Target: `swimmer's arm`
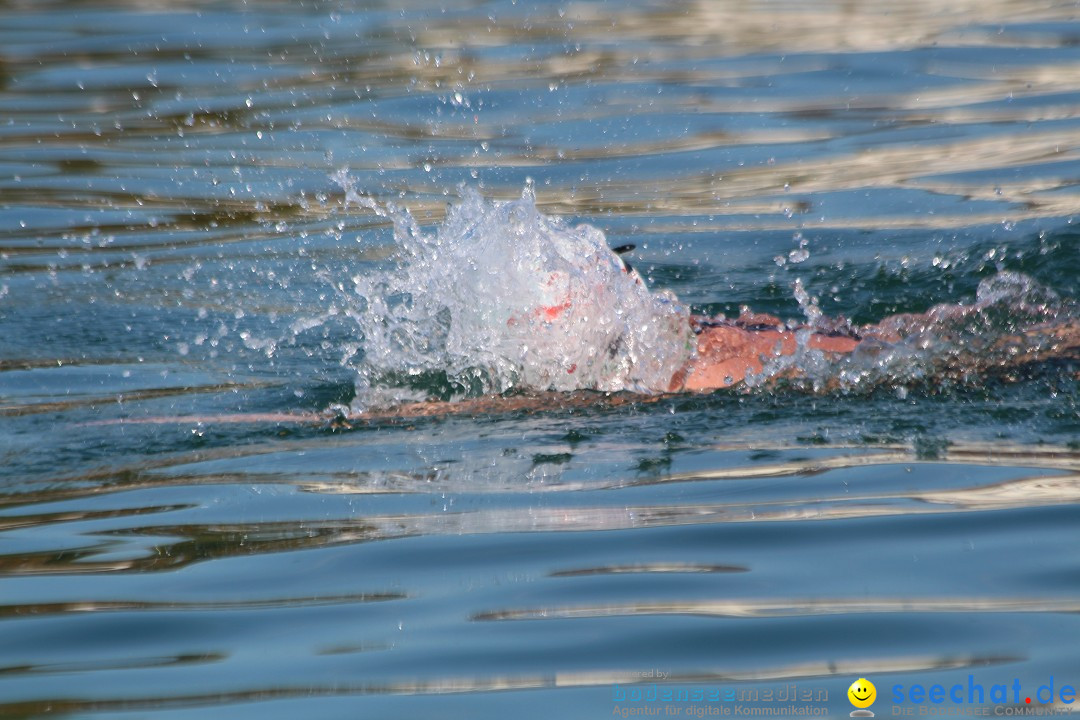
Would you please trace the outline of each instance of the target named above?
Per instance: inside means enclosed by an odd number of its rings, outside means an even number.
[[[712,327],[703,327],[698,337],[697,356],[675,374],[669,387],[670,391],[700,392],[729,387],[744,381],[749,374],[763,372],[764,362],[773,357],[790,356],[796,352],[798,345],[795,333],[787,330],[749,330],[733,325],[721,325]],[[833,354],[851,353],[860,342],[852,337],[812,334],[807,342],[810,348]]]
[[[669,391],[702,392],[730,387],[744,381],[749,374],[763,372],[763,362],[771,358],[793,355],[798,347],[795,333],[787,330],[752,330],[733,325],[700,326],[696,358],[673,375]],[[1056,358],[1074,358],[1080,356],[1080,321],[1071,320],[1044,324],[1028,329],[1020,334],[1001,338],[994,344],[997,349],[1014,347],[1017,351],[1000,366],[1020,366]],[[863,327],[859,332],[862,338],[896,343],[913,331],[924,330],[943,319],[963,318],[977,311],[974,306],[954,305],[939,305],[924,313],[889,316],[877,324]],[[855,337],[812,334],[808,342],[808,347],[833,355],[847,354],[855,350],[862,341]],[[976,359],[961,359],[973,369],[980,367]]]
[[[84,423],[90,426],[117,425],[169,425],[198,426],[231,425],[318,426],[328,428],[349,428],[373,422],[397,424],[417,419],[459,416],[475,416],[564,411],[600,407],[611,407],[659,401],[664,395],[643,395],[625,392],[613,393],[595,391],[561,392],[550,391],[510,396],[495,395],[447,401],[431,400],[355,413],[337,414],[326,412],[248,413],[150,416],[106,419]]]
[[[782,320],[770,314],[756,313],[744,306],[736,319],[712,325],[706,318],[694,317],[690,323],[699,334],[696,357],[685,367],[676,372],[670,384],[669,391],[701,392],[729,387],[744,381],[749,374],[763,372],[764,362],[771,358],[793,355],[798,350],[795,332],[785,327]],[[898,342],[907,335],[922,330],[942,320],[964,318],[979,311],[979,305],[941,304],[923,313],[897,314],[858,329],[858,334],[836,336],[817,333],[810,336],[808,343],[809,348],[835,355],[853,352],[863,338],[889,342]],[[848,323],[840,317],[840,327]]]

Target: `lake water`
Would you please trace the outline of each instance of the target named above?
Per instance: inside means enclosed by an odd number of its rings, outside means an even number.
[[[782,385],[655,399],[573,393],[532,410],[310,423],[271,416],[357,409],[373,397],[452,396],[463,387],[437,368],[373,375],[370,311],[356,292],[393,276],[402,242],[389,221],[408,212],[431,235],[463,197],[511,200],[532,189],[537,216],[596,227],[609,245],[637,244],[630,260],[654,289],[671,291],[696,312],[737,314],[740,306],[800,319],[809,305],[862,322],[974,298],[981,280],[1016,276],[1071,303],[1080,291],[1080,13],[1074,3],[1000,0],[915,2],[485,2],[7,0],[0,15],[0,717],[97,718],[597,717],[849,714],[848,686],[861,677],[877,684],[876,715],[1069,709],[1066,686],[1080,686],[1080,363],[1073,357],[996,372],[938,377],[895,366],[865,384]],[[478,259],[449,246],[450,278],[467,278]],[[937,704],[917,693],[938,683],[947,695]]]

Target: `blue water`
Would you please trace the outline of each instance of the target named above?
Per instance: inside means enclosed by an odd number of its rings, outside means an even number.
[[[876,683],[878,717],[930,706],[907,699],[912,686],[982,684],[988,713],[1013,709],[1044,684],[1079,686],[1080,363],[1074,355],[980,372],[919,376],[891,367],[871,385],[841,388],[794,383],[655,399],[567,393],[525,409],[332,423],[337,408],[362,406],[370,386],[365,310],[353,291],[392,275],[401,245],[387,216],[346,200],[342,176],[375,205],[407,208],[425,233],[437,233],[449,206],[472,191],[496,201],[533,189],[538,212],[603,231],[609,245],[637,244],[631,260],[654,290],[670,290],[697,313],[736,315],[742,305],[798,320],[797,280],[827,313],[862,323],[975,298],[980,281],[1014,271],[1069,302],[1080,297],[1079,162],[1080,50],[1076,5],[1053,3],[515,2],[424,3],[62,1],[0,3],[0,717],[100,718],[613,717],[639,710],[692,718],[750,707],[794,717],[797,706],[846,717],[848,685],[862,676]],[[429,371],[409,391],[450,397],[461,388]],[[990,688],[1017,681],[1025,694],[993,703]],[[299,423],[266,416],[304,413],[328,419]],[[780,702],[792,685],[812,701]],[[699,700],[663,700],[681,689]]]

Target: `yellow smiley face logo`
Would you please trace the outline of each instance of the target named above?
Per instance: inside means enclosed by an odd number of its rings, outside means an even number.
[[[867,708],[873,704],[876,699],[876,688],[872,683],[864,678],[859,678],[848,688],[848,696],[851,703],[857,708]]]

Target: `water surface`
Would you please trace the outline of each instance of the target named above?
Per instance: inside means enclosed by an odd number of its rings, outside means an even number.
[[[1019,271],[1067,299],[1080,296],[1080,236],[1072,226],[1080,175],[1080,21],[1071,3],[494,2],[409,3],[84,1],[0,3],[0,623],[0,715],[15,717],[606,717],[627,704],[622,688],[675,687],[775,693],[792,684],[827,694],[815,707],[847,714],[846,688],[860,676],[878,684],[877,713],[891,713],[893,684],[1012,683],[1078,682],[1080,399],[1075,359],[964,378],[899,378],[843,393],[784,387],[628,402],[567,403],[563,409],[355,423],[213,422],[221,414],[317,412],[355,402],[366,347],[342,292],[388,272],[398,247],[388,218],[345,200],[341,169],[363,195],[406,208],[431,233],[466,187],[492,199],[516,198],[531,185],[540,212],[597,227],[610,245],[635,243],[634,265],[654,288],[673,291],[696,312],[736,314],[741,305],[798,319],[797,279],[826,313],[862,322],[975,297],[980,280]],[[114,422],[186,417],[175,423]]]

